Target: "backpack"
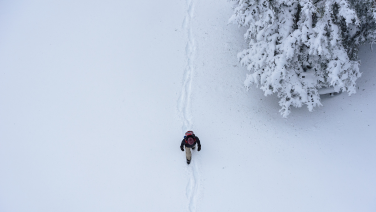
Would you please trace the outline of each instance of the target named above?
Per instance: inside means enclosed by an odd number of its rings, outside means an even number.
[[[187,131],[185,134],[184,139],[186,144],[193,145],[188,143],[188,138],[187,140],[188,136],[191,136],[194,140],[194,142],[196,142],[196,138],[193,132],[194,131]]]

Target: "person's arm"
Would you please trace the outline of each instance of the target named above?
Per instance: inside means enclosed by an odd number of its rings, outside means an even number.
[[[185,143],[185,142],[184,138],[181,143],[180,148],[183,152],[184,150],[184,148],[183,147]]]
[[[198,137],[196,137],[196,141],[198,146],[198,151],[202,150],[201,149],[201,146],[200,141]]]

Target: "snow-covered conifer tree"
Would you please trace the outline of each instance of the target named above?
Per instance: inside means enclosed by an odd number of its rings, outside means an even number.
[[[359,71],[358,49],[359,45],[376,40],[375,6],[373,0],[231,0],[234,4],[234,13],[229,22],[248,27],[244,38],[249,41],[249,47],[238,54],[239,61],[251,72],[244,81],[247,88],[254,84],[262,89],[265,95],[276,93],[280,99],[281,113],[286,118],[290,112],[291,106],[300,107],[305,104],[311,112],[315,106],[321,105],[318,89],[325,87],[334,87],[335,91],[346,91],[350,95],[356,92],[356,80],[362,75]]]

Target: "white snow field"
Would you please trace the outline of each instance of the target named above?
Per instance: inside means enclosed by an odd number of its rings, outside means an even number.
[[[228,2],[211,0],[109,1],[0,1],[0,146],[0,212],[48,212],[182,211],[324,212],[376,212],[376,115],[374,111],[376,100],[376,54],[367,45],[361,49],[362,76],[358,81],[358,93],[350,97],[345,93],[333,96],[322,96],[324,106],[309,112],[306,108],[294,109],[288,118],[284,119],[279,113],[278,99],[274,96],[265,97],[257,87],[246,91],[243,84],[247,70],[238,64],[236,54],[247,46],[242,37],[245,30],[227,23],[232,11]],[[186,165],[185,154],[179,148],[184,131],[193,130],[201,140],[203,150],[193,152],[192,164]]]

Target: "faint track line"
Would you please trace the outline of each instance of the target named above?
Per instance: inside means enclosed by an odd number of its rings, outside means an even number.
[[[188,209],[191,212],[195,212],[197,207],[197,203],[199,195],[200,187],[200,173],[198,164],[197,159],[195,160],[193,160],[192,163],[188,166],[189,180],[186,191],[187,197],[189,202]]]
[[[183,122],[182,131],[185,132],[192,129],[192,125],[191,104],[191,97],[192,83],[194,64],[193,64],[195,49],[195,45],[192,33],[191,24],[191,20],[193,16],[193,0],[187,0],[187,4],[188,8],[186,14],[183,24],[184,29],[187,31],[188,39],[185,49],[186,59],[187,57],[187,63],[186,67],[184,71],[184,75],[182,91],[180,96],[179,101],[178,109]]]
[[[183,82],[181,94],[179,98],[178,105],[178,109],[180,117],[183,123],[182,128],[183,133],[189,130],[193,130],[193,126],[191,108],[192,82],[194,71],[194,61],[195,53],[196,49],[195,42],[192,31],[192,20],[194,16],[194,0],[186,0],[187,9],[184,21],[183,23],[183,27],[186,31],[188,40],[185,49],[185,54],[187,59],[187,63],[184,72]],[[191,164],[187,166],[187,170],[189,177],[189,181],[186,188],[186,195],[188,199],[188,210],[192,212],[196,211],[196,207],[199,194],[200,182],[200,173],[197,158],[193,157]]]

